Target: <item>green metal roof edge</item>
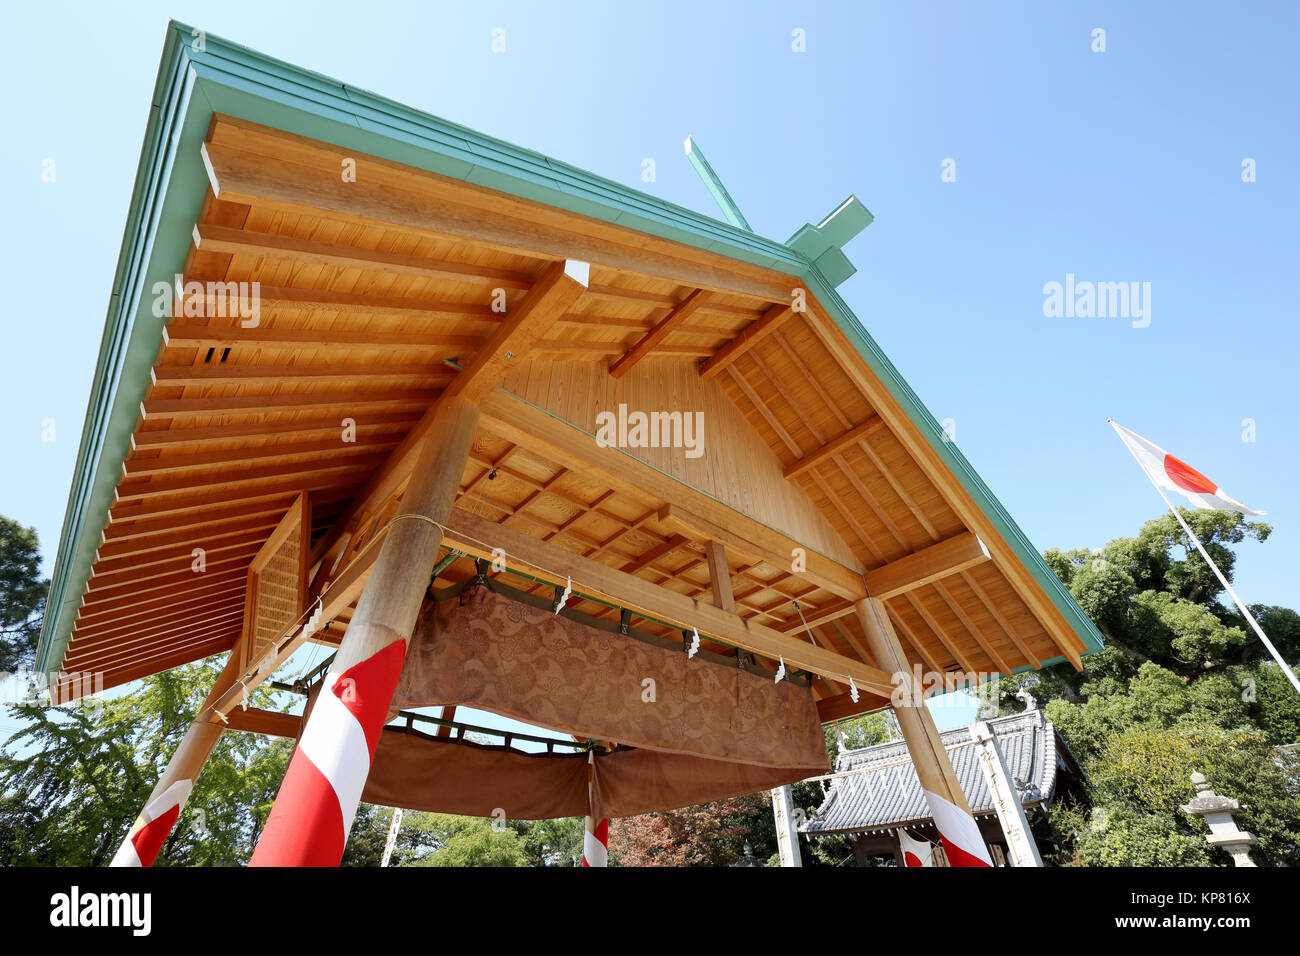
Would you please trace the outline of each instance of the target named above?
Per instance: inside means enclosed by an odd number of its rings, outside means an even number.
[[[169,24],[153,95],[104,326],[104,330],[83,428],[36,656],[37,671],[60,670],[67,643],[115,488],[118,474],[125,459],[152,363],[160,340],[161,319],[152,340],[135,323],[147,286],[141,279],[151,259],[172,172],[174,141],[179,137],[193,90],[193,76],[187,73],[181,34]]]
[[[1100,635],[956,448],[942,441],[938,425],[814,264],[788,246],[479,133],[204,33],[202,50],[194,49],[195,30],[177,21],[169,22],[112,294],[37,653],[37,670],[50,671],[60,666],[145,393],[164,322],[153,317],[143,290],[179,270],[208,181],[198,150],[214,111],[224,113],[620,225],[786,273],[805,281],[977,501],[1093,650],[1101,648]],[[156,243],[161,235],[178,237],[172,252]]]

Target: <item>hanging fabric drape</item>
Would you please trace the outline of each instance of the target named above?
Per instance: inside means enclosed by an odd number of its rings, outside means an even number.
[[[428,706],[468,706],[508,716],[580,738],[616,742],[615,750],[596,753],[588,804],[588,754],[528,754],[513,749],[427,735],[410,728],[387,728],[381,735],[363,797],[366,802],[486,817],[500,810],[511,820],[570,816],[620,817],[696,804],[780,786],[829,769],[829,763],[815,703],[805,680],[773,681],[771,672],[746,661],[703,652],[689,658],[680,644],[570,611],[554,612],[554,603],[481,578],[477,585],[452,588],[426,600],[411,640],[392,711]]]

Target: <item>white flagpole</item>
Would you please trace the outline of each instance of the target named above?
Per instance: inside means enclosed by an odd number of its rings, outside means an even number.
[[[1159,484],[1154,481],[1144,467],[1143,471],[1161,496],[1178,522],[1228,593],[1297,692],[1300,693],[1300,680],[1265,634],[1254,617],[1232,587],[1205,549],[1199,539],[1185,521]]]

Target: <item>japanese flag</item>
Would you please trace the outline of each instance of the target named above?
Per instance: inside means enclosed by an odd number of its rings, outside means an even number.
[[[1195,507],[1207,509],[1235,511],[1246,515],[1263,515],[1267,512],[1251,510],[1239,501],[1229,497],[1212,481],[1198,471],[1139,435],[1119,425],[1112,420],[1111,424],[1152,481],[1160,488],[1181,494]]]
[[[922,842],[912,839],[905,830],[900,828],[897,832],[906,867],[920,867],[933,866],[931,849],[931,845],[927,842]]]

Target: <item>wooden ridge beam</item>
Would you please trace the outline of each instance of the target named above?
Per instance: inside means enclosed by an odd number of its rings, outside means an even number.
[[[982,563],[988,559],[977,536],[969,532],[963,532],[935,543],[889,563],[868,571],[866,575],[867,592],[873,597],[886,601],[903,593],[966,570]]]
[[[777,304],[772,306],[760,317],[741,330],[739,334],[700,365],[700,377],[706,380],[713,378],[755,345],[767,334],[776,329],[793,314],[791,306],[787,304]]]
[[[868,437],[876,431],[885,427],[885,423],[878,415],[872,415],[862,423],[834,438],[787,465],[784,471],[785,478],[792,479],[841,453],[847,448]]]
[[[570,577],[576,591],[681,627],[693,627],[735,647],[772,658],[784,657],[787,666],[806,670],[843,683],[851,677],[862,690],[887,697],[892,689],[889,675],[879,669],[747,620],[713,605],[667,589],[457,508],[448,520],[446,540],[456,548],[474,556],[491,559],[493,548],[504,548],[508,562],[533,575],[561,585]]]
[[[679,303],[620,358],[610,366],[609,373],[615,378],[620,378],[655,349],[668,334],[691,318],[709,298],[709,293],[702,289],[696,289]]]

